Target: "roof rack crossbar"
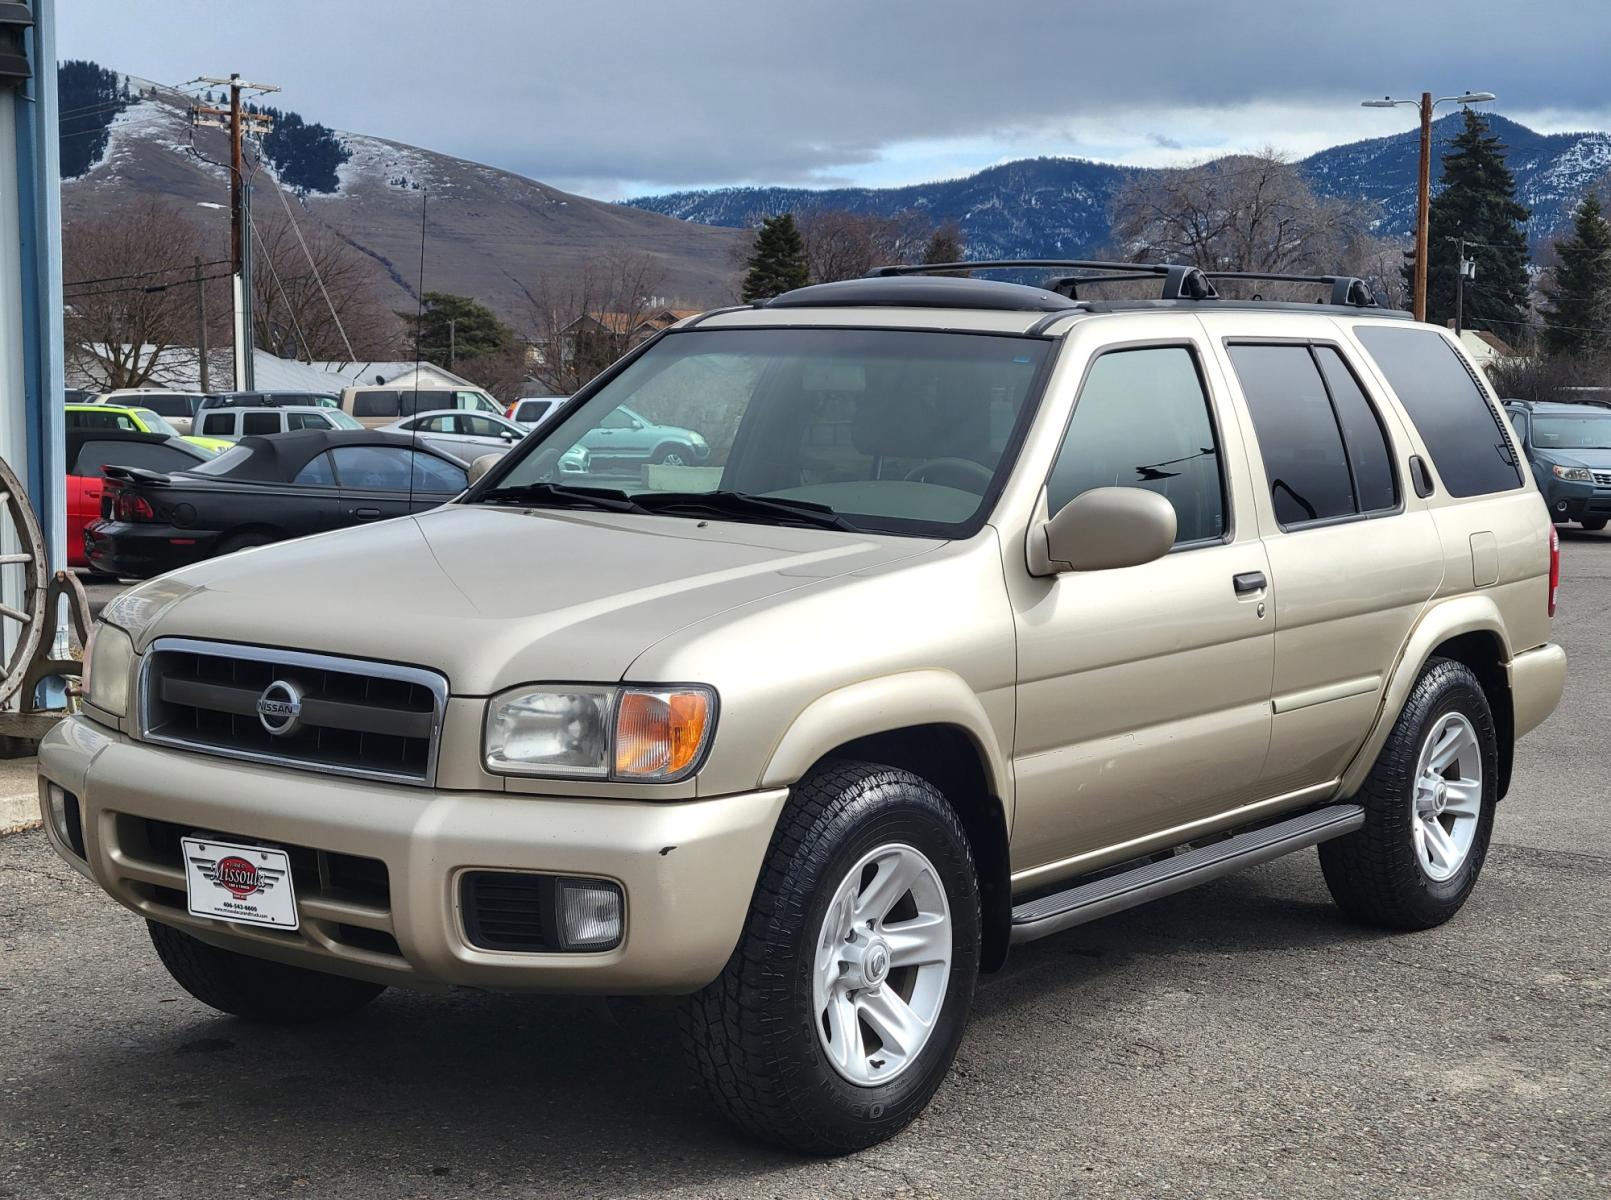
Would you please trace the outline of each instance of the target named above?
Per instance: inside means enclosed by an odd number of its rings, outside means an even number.
[[[1246,280],[1318,284],[1331,288],[1329,303],[1336,306],[1377,307],[1378,301],[1363,280],[1349,276],[1259,272],[1228,272],[1213,271],[1205,273],[1208,279]]]
[[[997,269],[1036,268],[1079,269],[1126,273],[1126,277],[1133,275],[1165,276],[1173,268],[1168,264],[1132,263],[1092,260],[1036,259],[1017,260],[990,260],[927,264],[902,264],[879,266],[869,272],[868,277],[884,277],[950,271],[971,271]]]

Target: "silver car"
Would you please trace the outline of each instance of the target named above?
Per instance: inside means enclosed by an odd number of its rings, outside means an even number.
[[[430,411],[403,418],[381,427],[388,431],[412,434],[439,449],[470,459],[486,454],[506,451],[528,433],[527,428],[505,417],[486,413],[452,409]]]

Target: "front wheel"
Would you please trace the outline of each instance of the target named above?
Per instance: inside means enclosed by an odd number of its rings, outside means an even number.
[[[764,1140],[809,1153],[843,1155],[894,1136],[921,1112],[944,1079],[964,1032],[977,974],[980,945],[980,902],[970,846],[955,813],[933,785],[908,772],[871,764],[839,763],[813,774],[795,788],[772,842],[739,943],[721,977],[682,1004],[684,1045],[717,1106],[739,1127]]]
[[[1365,824],[1358,832],[1320,844],[1318,850],[1327,886],[1341,909],[1367,923],[1394,929],[1419,930],[1442,924],[1462,908],[1480,872],[1489,844],[1497,795],[1497,734],[1486,694],[1472,670],[1456,660],[1434,659],[1423,670],[1356,800],[1365,810]]]

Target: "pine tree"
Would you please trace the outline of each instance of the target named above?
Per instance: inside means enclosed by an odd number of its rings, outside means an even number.
[[[1476,278],[1465,287],[1462,322],[1467,329],[1487,329],[1513,340],[1524,330],[1529,314],[1528,252],[1524,227],[1530,211],[1515,200],[1515,179],[1505,163],[1505,146],[1489,130],[1488,121],[1469,108],[1463,110],[1463,128],[1451,141],[1451,151],[1443,156],[1442,188],[1430,203],[1427,320],[1446,325],[1454,316],[1459,251],[1456,239],[1467,239],[1467,256],[1476,262]]]
[[[425,292],[423,310],[418,319],[413,311],[400,311],[396,314],[404,322],[419,357],[452,369],[458,360],[499,353],[513,342],[513,333],[491,310],[468,297],[440,292]]]
[[[764,221],[757,233],[753,249],[747,261],[748,270],[741,294],[746,303],[770,298],[809,283],[809,273],[803,240],[792,214],[786,213]]]
[[[962,261],[964,257],[964,245],[962,232],[955,223],[948,223],[936,228],[931,235],[923,251],[922,260],[923,264],[938,264]]]
[[[1590,192],[1575,210],[1573,234],[1557,245],[1558,262],[1551,283],[1542,289],[1549,305],[1544,311],[1543,345],[1550,354],[1574,356],[1599,354],[1611,349],[1611,332],[1603,328],[1611,314],[1611,224],[1607,224],[1599,198]]]

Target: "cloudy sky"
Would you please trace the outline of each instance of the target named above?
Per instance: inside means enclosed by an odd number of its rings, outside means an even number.
[[[1411,0],[815,0],[785,4],[772,0],[253,0],[58,0],[58,52],[168,84],[234,71],[283,86],[282,105],[333,127],[387,137],[506,168],[570,190],[609,199],[686,187],[742,183],[888,185],[962,174],[1007,159],[1045,153],[1157,166],[1270,145],[1296,153],[1409,128],[1413,111],[1360,109],[1362,97],[1493,90],[1499,111],[1541,130],[1611,129],[1611,88],[1606,87],[1611,8],[1607,0],[1470,0],[1432,5]]]

